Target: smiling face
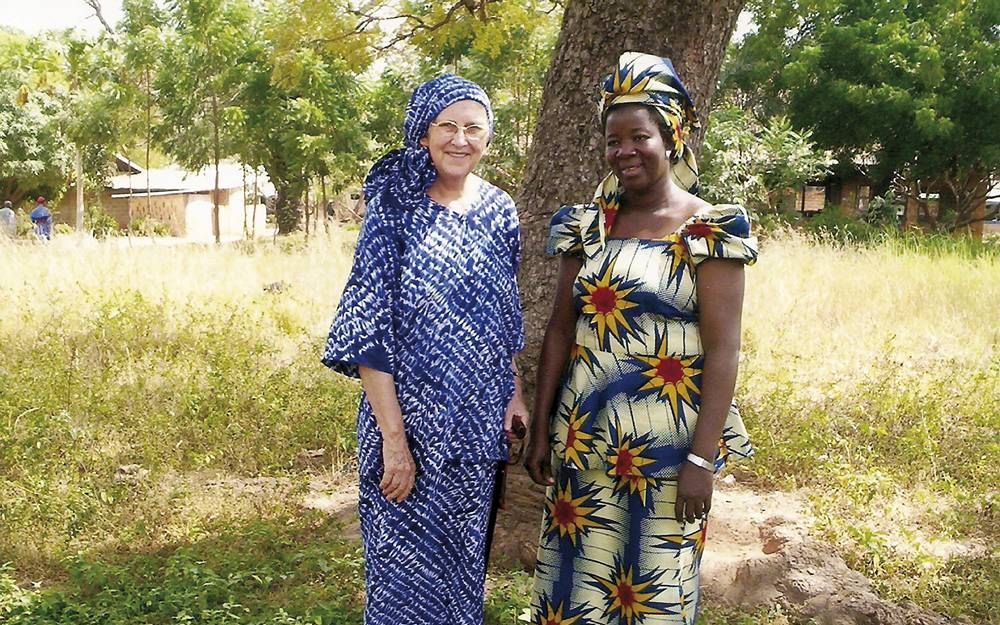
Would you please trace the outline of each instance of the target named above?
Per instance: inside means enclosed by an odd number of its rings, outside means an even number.
[[[645,191],[657,184],[665,184],[669,181],[670,166],[668,150],[660,128],[648,107],[637,105],[624,105],[612,109],[606,118],[605,127],[605,157],[612,170],[626,190]]]
[[[478,164],[485,152],[489,139],[489,135],[478,141],[470,141],[466,133],[461,131],[452,135],[446,126],[438,126],[432,125],[451,122],[462,128],[475,125],[489,129],[489,119],[485,108],[477,102],[470,100],[462,100],[443,109],[433,121],[426,134],[419,143],[429,149],[431,158],[440,179],[463,180]]]

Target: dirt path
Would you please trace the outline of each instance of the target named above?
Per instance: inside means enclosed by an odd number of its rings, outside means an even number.
[[[941,625],[957,623],[910,605],[898,605],[879,599],[864,576],[852,570],[826,545],[809,536],[811,522],[801,494],[781,492],[759,493],[728,479],[718,484],[702,571],[703,590],[710,603],[748,609],[779,607],[792,618],[812,619],[821,625]],[[501,566],[532,568],[534,561],[543,490],[518,471],[511,475],[508,488],[508,510],[500,515],[491,561]],[[312,483],[304,501],[304,506],[325,511],[343,520],[348,535],[358,537],[356,510],[356,485],[317,478]]]

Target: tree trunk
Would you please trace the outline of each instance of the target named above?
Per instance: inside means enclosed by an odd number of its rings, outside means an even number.
[[[77,145],[75,157],[76,202],[75,221],[75,230],[81,233],[84,229],[84,188],[83,173],[82,152],[81,148]]]
[[[251,233],[251,239],[256,239],[256,217],[259,198],[258,181],[259,173],[259,167],[255,164],[253,190],[253,201]]]
[[[321,185],[322,216],[323,220],[325,234],[329,234],[329,221],[330,221],[327,209],[327,197],[325,175],[321,175],[320,179]]]
[[[243,210],[243,239],[246,240],[249,238],[249,230],[247,210],[248,208],[248,193],[246,165],[241,162],[242,184]]]
[[[543,256],[549,218],[561,204],[587,202],[607,168],[603,160],[602,130],[597,119],[597,86],[624,51],[639,51],[670,57],[696,103],[703,124],[710,106],[725,50],[745,0],[704,0],[686,3],[651,0],[575,1],[568,2],[560,35],[546,79],[542,107],[517,199],[524,241],[524,259],[520,277],[529,349],[522,361],[532,371],[551,304],[552,286],[558,262]],[[691,138],[697,152],[702,137]]]
[[[587,202],[607,169],[603,160],[602,133],[596,114],[597,84],[612,68],[623,51],[638,51],[670,57],[698,107],[704,125],[711,103],[724,54],[744,0],[695,0],[687,3],[658,0],[570,0],[567,4],[561,30],[542,94],[542,105],[521,186],[517,194],[524,244],[524,258],[519,279],[524,306],[528,348],[518,363],[532,381],[544,329],[552,303],[553,284],[558,262],[543,255],[550,216],[561,204]],[[532,484],[522,469],[509,474],[510,512],[500,515],[492,554],[502,561],[516,561],[533,568],[543,488]],[[697,151],[701,136],[692,137],[692,147]]]
[[[213,202],[212,225],[216,244],[221,244],[221,237],[219,199],[219,173],[221,146],[221,142],[219,128],[221,121],[219,115],[218,99],[214,95],[212,99],[213,131],[214,181]]]
[[[145,164],[146,184],[146,215],[152,215],[151,206],[150,173],[149,174],[150,164],[151,136],[152,132],[151,119],[152,98],[150,78],[150,68],[146,66],[145,71],[146,103],[145,120],[146,126]]]
[[[958,169],[942,174],[940,186],[947,189],[948,193],[942,191],[940,204],[942,217],[948,209],[955,213],[953,220],[955,232],[964,232],[980,239],[982,238],[983,222],[986,218],[986,200],[991,186],[989,173],[982,165],[965,169]],[[947,194],[948,200],[944,199]]]
[[[290,234],[298,229],[301,217],[301,209],[299,201],[303,192],[302,184],[291,183],[281,179],[271,178],[276,190],[275,212],[277,224],[277,234]]]
[[[309,201],[309,197],[308,186],[304,195],[304,205],[305,227],[305,237],[307,241],[310,234],[311,211],[311,207]]]
[[[301,191],[295,188],[291,185],[284,185],[282,190],[285,192],[276,192],[277,198],[276,197],[275,211],[278,234],[290,234],[299,228],[300,218],[300,207],[297,198],[301,197]],[[277,182],[275,182],[276,191],[278,187]]]

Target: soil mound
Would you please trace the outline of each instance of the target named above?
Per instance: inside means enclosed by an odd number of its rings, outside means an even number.
[[[920,609],[914,605],[900,605],[882,600],[873,593],[870,583],[863,575],[850,569],[829,547],[809,536],[810,516],[805,512],[804,499],[800,494],[783,492],[758,493],[739,484],[730,476],[718,482],[709,526],[706,552],[702,561],[703,592],[710,602],[748,610],[781,606],[783,612],[793,618],[813,621],[821,625],[938,625],[960,623]],[[544,489],[532,483],[524,472],[519,469],[511,472],[508,481],[507,511],[500,513],[491,559],[503,566],[534,568]]]

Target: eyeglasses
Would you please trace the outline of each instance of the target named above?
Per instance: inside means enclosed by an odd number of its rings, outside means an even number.
[[[486,127],[478,124],[470,124],[465,126],[461,126],[453,121],[444,121],[442,122],[430,122],[430,125],[440,129],[444,136],[450,139],[455,138],[461,130],[467,141],[475,143],[481,142],[487,138],[490,130]]]

